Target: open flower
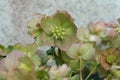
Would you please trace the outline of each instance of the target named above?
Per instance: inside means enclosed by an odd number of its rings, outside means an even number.
[[[66,12],[62,12],[58,11],[57,13],[51,16],[48,16],[42,19],[41,24],[41,28],[43,29],[44,33],[42,35],[42,41],[48,45],[51,46],[56,46],[63,50],[66,50],[71,45],[75,38],[76,34],[76,29],[77,29],[74,23],[73,24],[73,20],[70,15]]]
[[[107,49],[100,54],[99,59],[100,62],[102,66],[105,70],[110,70],[112,65],[118,65],[119,61],[120,51],[118,48],[109,48]]]
[[[37,19],[36,22],[35,20],[36,24],[33,24],[36,26],[29,25],[32,27],[29,27],[29,31],[30,32],[31,32],[32,35],[33,33],[33,37],[36,38],[37,41],[40,42],[41,42],[47,45],[52,46],[56,46],[63,50],[66,50],[68,47],[69,49],[69,47],[75,39],[76,33],[76,29],[77,29],[72,18],[71,17],[67,12],[63,12],[59,11],[57,13],[51,16],[47,16],[43,18],[42,17],[41,23],[39,20],[41,19]],[[31,31],[30,31],[31,29],[33,30]]]

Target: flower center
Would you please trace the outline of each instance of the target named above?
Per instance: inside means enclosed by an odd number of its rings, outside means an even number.
[[[55,39],[63,39],[64,37],[65,32],[65,28],[58,27],[54,27],[52,30],[53,36]]]
[[[116,56],[112,55],[108,55],[110,56],[107,56],[107,62],[111,64],[113,64],[116,60]]]

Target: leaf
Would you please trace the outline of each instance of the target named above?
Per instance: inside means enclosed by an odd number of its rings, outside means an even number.
[[[78,71],[80,70],[80,66],[79,63],[80,65],[80,60],[78,59],[73,59],[75,60],[72,60],[67,64],[73,69],[71,70]],[[85,61],[81,60],[81,71],[85,66]]]
[[[34,67],[33,63],[30,59],[30,58],[26,56],[26,55],[21,52],[17,51],[12,51],[12,52],[8,54],[6,58],[2,59],[1,64],[3,65],[1,66],[0,67],[0,75],[3,75],[4,78],[4,75],[6,79],[4,80],[28,80],[26,79],[30,80],[34,80],[34,74],[33,76]],[[19,60],[20,59],[22,60]]]
[[[49,78],[48,73],[46,71],[42,70],[38,70],[37,72],[36,70],[35,76],[36,74],[36,79],[39,80],[48,80]]]
[[[37,45],[33,43],[34,44],[28,44],[25,46],[21,44],[17,43],[19,44],[17,44],[14,46],[14,50],[18,50],[24,53],[30,57],[33,57],[31,56],[35,55],[35,53],[37,49]]]
[[[112,45],[115,47],[120,47],[120,34],[118,34],[118,37],[116,39],[112,40]]]
[[[32,62],[33,61],[35,65],[40,66],[41,64],[41,59],[36,55],[35,54],[32,58]]]
[[[104,80],[103,76],[102,78],[101,75],[97,72],[93,73],[92,73],[87,80]],[[89,67],[90,66],[85,66],[85,67],[82,72],[83,80],[85,80],[88,75],[90,74]]]
[[[79,80],[79,74],[75,75],[69,80]]]
[[[30,70],[30,72],[34,70],[34,65],[32,61],[29,57],[26,56],[24,57],[19,58],[19,63],[20,61],[19,68],[25,70],[29,72]]]
[[[63,50],[61,53],[62,60],[66,63],[68,63],[72,60],[74,60],[68,56]]]
[[[10,45],[7,47],[7,52],[10,53],[14,48],[14,46]]]
[[[19,63],[20,64],[15,67],[17,68],[10,68],[12,69],[8,71],[10,72],[7,73],[7,80],[35,80],[34,77],[34,65],[32,61],[29,57],[25,56],[23,57],[22,57],[18,59]]]
[[[28,56],[30,58],[31,58],[35,65],[37,66],[41,65],[41,61],[40,57],[35,54],[37,50],[37,44],[33,43],[34,44],[28,44],[25,46],[24,46],[20,44],[16,44],[14,47],[15,50],[18,50],[22,52]]]
[[[0,44],[0,52],[7,52],[7,51],[6,47]]]

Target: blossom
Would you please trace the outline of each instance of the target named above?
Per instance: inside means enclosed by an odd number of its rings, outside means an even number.
[[[110,70],[112,65],[116,65],[120,62],[116,62],[119,61],[119,55],[120,57],[119,49],[117,48],[108,48],[104,51],[102,51],[99,57],[99,60],[102,66],[105,70]]]
[[[38,19],[34,22],[36,22],[35,26],[30,25],[28,25],[33,27],[30,27],[29,27],[29,31],[37,41],[38,42],[40,42],[49,46],[56,46],[61,49],[64,50],[68,49],[71,44],[73,43],[76,38],[75,39],[76,35],[76,31],[77,29],[72,18],[71,17],[67,12],[58,11],[57,13],[52,15],[53,16],[47,16],[42,18],[40,22],[40,19]],[[33,29],[31,30],[30,28],[31,28]]]

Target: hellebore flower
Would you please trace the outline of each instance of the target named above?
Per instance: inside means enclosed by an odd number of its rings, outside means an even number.
[[[102,66],[105,70],[110,70],[112,65],[119,65],[119,62],[120,58],[119,60],[120,52],[119,48],[109,48],[107,49],[100,54],[99,59],[100,62]]]
[[[75,39],[76,33],[76,29],[77,29],[74,23],[73,24],[73,20],[70,15],[66,12],[62,12],[58,11],[57,13],[51,16],[48,16],[42,19],[41,22],[41,28],[43,29],[44,33],[42,35],[42,41],[46,44],[50,46],[56,46],[63,50],[65,50],[69,48],[69,47]]]
[[[91,33],[96,34],[98,34],[105,31],[106,27],[104,26],[106,26],[104,22],[102,21],[100,21],[96,23],[90,23],[89,22],[88,27]]]
[[[68,49],[69,47],[75,39],[76,33],[76,31],[77,27],[75,25],[73,20],[70,15],[66,12],[64,12],[58,11],[57,13],[51,16],[47,16],[43,18],[42,19],[40,23],[39,20],[41,19],[36,20],[36,25],[34,26],[29,27],[29,33],[30,31],[32,35],[33,33],[33,37],[36,38],[37,41],[40,42],[41,42],[49,46],[56,46],[61,49],[64,50]],[[31,29],[32,27],[32,31]]]

